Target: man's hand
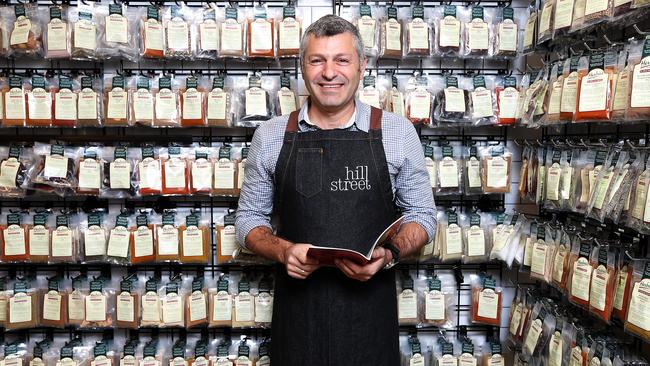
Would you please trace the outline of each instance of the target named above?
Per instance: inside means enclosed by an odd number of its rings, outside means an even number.
[[[371,261],[365,265],[360,265],[350,260],[344,259],[334,261],[336,265],[347,277],[363,282],[367,281],[371,278],[389,262],[392,258],[392,253],[388,250],[382,247],[376,247],[372,254]]]
[[[283,254],[283,262],[285,265],[288,275],[297,279],[305,279],[314,271],[320,267],[320,266],[317,260],[308,256],[307,255],[308,249],[313,245],[307,244],[300,244],[296,243],[287,247]]]

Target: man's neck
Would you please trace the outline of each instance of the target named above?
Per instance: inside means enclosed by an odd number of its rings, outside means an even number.
[[[325,110],[318,108],[315,104],[310,102],[308,110],[309,120],[322,129],[336,129],[346,124],[350,119],[354,113],[355,109],[355,102],[354,99],[344,107],[331,111]]]

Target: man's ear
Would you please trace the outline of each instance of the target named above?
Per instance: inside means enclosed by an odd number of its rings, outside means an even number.
[[[363,78],[364,77],[367,64],[367,58],[364,56],[363,56],[360,63],[360,73],[359,80],[361,81]]]

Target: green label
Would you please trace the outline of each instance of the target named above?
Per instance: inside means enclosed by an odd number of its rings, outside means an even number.
[[[445,5],[444,8],[444,17],[450,16],[455,17],[456,17],[456,6],[454,5]]]
[[[432,159],[434,158],[434,149],[432,146],[426,145],[423,147],[425,157],[428,157]]]
[[[216,76],[213,80],[212,88],[215,89],[223,89],[224,87],[224,78],[219,76],[217,78]]]
[[[208,157],[208,153],[207,151],[203,149],[197,148],[195,151],[195,158],[196,160],[201,159],[207,159]]]
[[[194,351],[195,358],[201,356],[205,357],[207,356],[208,350],[207,345],[205,341],[198,341],[195,346]]]
[[[109,15],[117,14],[118,15],[122,15],[122,6],[118,4],[109,4]]]
[[[225,11],[225,18],[228,19],[232,19],[237,20],[238,16],[238,13],[236,8],[232,7],[227,7]]]
[[[470,146],[469,153],[470,157],[473,157],[477,158],[478,156],[478,152],[476,147],[472,146],[471,148]]]
[[[496,355],[499,354],[499,356],[502,352],[502,349],[500,344],[496,343],[491,343],[490,348],[491,346],[491,349],[492,355]]]
[[[490,277],[485,277],[483,280],[483,288],[486,289],[490,289],[494,290],[496,287],[496,280],[495,280]]]
[[[579,56],[572,56],[570,60],[569,70],[570,74],[571,72],[575,72],[578,70],[580,58]]]
[[[249,147],[246,147],[242,148],[241,152],[242,156],[242,159],[247,159],[250,148]]]
[[[107,351],[107,347],[105,343],[101,342],[103,343],[97,343],[93,350],[94,357],[105,356],[106,356]]]
[[[475,213],[474,213],[470,215],[470,226],[480,226],[481,217],[479,214]]]
[[[473,7],[472,10],[472,19],[479,19],[483,20],[484,18],[484,11],[483,7]]]
[[[128,215],[124,214],[117,215],[115,227],[123,227],[127,228],[128,226]]]
[[[21,16],[26,16],[26,13],[24,4],[16,4],[14,7],[14,11],[16,18],[20,17]]]
[[[148,222],[148,215],[145,213],[144,213],[136,216],[136,226],[139,227],[147,227],[149,223]]]
[[[222,343],[217,346],[216,355],[218,357],[228,357],[229,355],[229,345],[227,344]]]
[[[103,280],[99,279],[96,279],[90,282],[90,290],[91,292],[95,292],[96,291],[101,292],[103,288]]]
[[[458,217],[457,213],[453,212],[448,212],[448,225],[450,225],[454,224],[458,225]]]
[[[601,246],[599,249],[598,260],[598,264],[601,265],[607,266],[608,262],[608,251],[607,247]]]
[[[150,158],[154,158],[154,148],[152,147],[143,147],[141,150],[142,157],[143,159]]]
[[[429,291],[441,291],[441,282],[437,276],[434,277],[427,280],[427,284]]]
[[[123,352],[124,356],[135,356],[136,346],[138,345],[134,342],[132,341],[128,341],[130,342],[126,343],[123,349]]]
[[[250,356],[250,348],[246,343],[242,342],[238,348],[238,357],[245,357],[249,358]]]
[[[511,225],[515,226],[518,220],[518,216],[520,215],[516,214],[513,214],[511,218],[510,226]]]
[[[89,76],[82,76],[80,82],[82,90],[83,89],[87,89],[85,88],[92,89],[93,87],[93,78]]]
[[[101,218],[101,214],[99,213],[89,213],[87,219],[87,223],[88,227],[95,226],[101,226],[102,221]]]
[[[12,88],[22,88],[22,83],[23,81],[22,77],[18,76],[10,76],[8,82],[9,80],[9,87]]]
[[[646,262],[643,273],[643,279],[645,279],[650,278],[650,261],[649,261],[647,262]]]
[[[221,159],[231,159],[231,147],[225,146],[223,146],[219,148],[219,153],[218,158]]]
[[[295,7],[293,6],[286,6],[284,7],[283,8],[283,19],[286,18],[294,18],[295,20],[296,14]]]
[[[546,227],[543,225],[539,225],[537,228],[537,236],[536,234],[537,240],[545,240],[546,238]]]
[[[149,90],[150,88],[150,79],[144,76],[140,76],[137,78],[136,87],[138,89],[144,89]]]
[[[228,280],[225,276],[218,280],[217,285],[217,291],[224,291],[228,292],[229,288],[229,282]]]
[[[398,88],[398,81],[397,77],[393,75],[392,77],[391,75],[391,83],[392,87]]]
[[[388,7],[386,12],[387,14],[388,19],[393,19],[397,20],[398,12],[396,7],[391,6],[389,7]]]
[[[591,244],[589,243],[582,243],[580,244],[579,255],[580,257],[589,258],[591,251]]]
[[[646,36],[642,50],[642,58],[644,58],[648,56],[650,56],[650,36]]]
[[[196,277],[192,282],[192,292],[199,291],[200,291],[203,289],[204,279],[203,277]]]
[[[199,215],[195,213],[186,216],[186,226],[188,227],[193,226],[197,226],[198,228],[199,222]]]
[[[505,7],[504,9],[503,7],[503,17],[504,21],[506,19],[514,20],[514,9],[509,7]]]
[[[363,87],[367,87],[370,86],[374,87],[376,82],[375,81],[375,76],[369,75],[368,76],[364,76],[363,81]]]
[[[453,147],[451,146],[443,146],[442,149],[442,156],[443,158],[448,157],[453,158],[454,154],[453,153]]]
[[[7,215],[7,226],[14,225],[20,225],[21,223],[21,214],[17,213],[12,213]]]
[[[447,87],[458,87],[458,81],[457,77],[451,76],[447,76],[445,79],[446,88]]]
[[[499,225],[503,224],[505,222],[505,218],[506,214],[504,213],[499,213],[501,214],[497,214],[495,218],[496,224]]]
[[[270,356],[270,346],[269,342],[265,341],[263,341],[260,345],[258,351],[259,357]]]
[[[26,293],[28,285],[27,284],[25,281],[19,281],[15,282],[13,287],[15,293]]]
[[[480,87],[485,88],[486,88],[485,77],[481,75],[480,75],[473,77],[473,84],[475,89]]]
[[[212,20],[212,21],[216,20],[216,14],[215,9],[211,8],[205,8],[207,9],[203,9],[203,20],[205,21]]]
[[[255,19],[267,19],[267,13],[266,8],[262,6],[257,6],[259,7],[255,7],[254,11],[255,15]]]
[[[172,357],[175,358],[179,357],[181,358],[185,358],[185,347],[186,345],[184,341],[179,341],[174,344],[174,345],[172,349]]]
[[[125,80],[123,76],[114,76],[112,79],[112,87],[113,89],[118,88],[124,89],[125,84]]]
[[[238,287],[238,291],[239,293],[246,292],[250,292],[250,284],[247,280],[243,280],[239,282]]]
[[[11,344],[6,344],[4,347],[4,353],[5,357],[11,355],[17,354],[18,350],[18,345],[15,343],[9,343]]]
[[[170,225],[174,226],[175,224],[175,212],[166,212],[168,213],[164,213],[162,217],[162,223],[165,227],[165,225]]]
[[[594,165],[596,166],[603,165],[607,158],[607,151],[602,150],[598,150],[596,153],[594,161]]]
[[[67,215],[63,214],[61,215],[56,216],[56,226],[59,227],[63,226],[68,227],[69,225],[69,218]]]
[[[263,292],[270,293],[271,291],[271,281],[267,278],[263,278],[265,279],[260,280],[258,287],[259,287],[259,292]]]
[[[157,6],[152,5],[148,5],[147,8],[147,19],[152,19],[158,21],[159,21],[160,17],[159,16],[159,10]]]
[[[453,350],[453,344],[452,344],[448,342],[444,342],[441,346],[441,351],[443,355],[453,355],[454,351]]]
[[[73,347],[70,345],[66,345],[62,347],[60,351],[60,359],[68,358],[72,358],[73,356]]]
[[[62,9],[58,6],[51,6],[49,9],[50,19],[62,19]]]
[[[589,58],[589,70],[600,69],[604,69],[605,60],[604,53],[600,52],[596,52],[598,53],[592,53]]]
[[[413,338],[409,340],[409,342],[411,346],[411,351],[412,355],[421,354],[422,350],[421,349],[421,345],[420,341],[416,338]]]
[[[160,90],[165,89],[170,89],[171,91],[171,78],[169,77],[160,77],[159,80],[159,88]]]
[[[171,8],[171,16],[172,18],[181,17],[182,19],[181,8],[181,7],[177,5],[172,5]]]
[[[180,155],[181,153],[181,147],[179,146],[173,146],[173,145],[168,147],[168,154],[171,155]]]
[[[166,294],[170,294],[175,293],[173,294],[178,294],[178,284],[176,281],[172,281],[168,283],[166,287]]]
[[[63,75],[59,75],[59,89],[65,89],[72,90],[72,81],[69,76]]]
[[[145,284],[145,291],[148,292],[157,292],[158,284],[158,282],[156,278],[151,278],[147,280]]]
[[[231,226],[235,225],[236,217],[237,216],[233,213],[234,214],[229,214],[224,216],[224,226]]]
[[[253,87],[261,88],[261,77],[260,77],[256,75],[253,75],[249,77],[249,88],[255,88]]]
[[[158,342],[155,338],[154,340],[152,340],[146,344],[143,350],[143,357],[155,357],[156,355]]]
[[[48,291],[59,291],[59,280],[58,276],[54,276],[56,277],[49,278],[48,281]]]
[[[197,89],[198,87],[198,79],[195,77],[191,77],[193,76],[186,78],[186,89]]]
[[[79,20],[81,20],[92,21],[93,15],[91,12],[81,12],[81,10],[78,14]]]
[[[120,291],[129,293],[132,291],[133,283],[132,279],[127,277],[128,278],[124,278],[120,283]]]
[[[281,88],[290,88],[291,84],[290,81],[290,77],[284,75],[280,77],[280,84]]]
[[[552,163],[559,163],[561,158],[561,150],[557,150],[557,149],[553,151],[552,158]]]
[[[371,8],[369,5],[365,4],[361,4],[359,8],[359,14],[361,17],[366,16],[370,17],[372,16],[371,12]]]
[[[40,88],[44,89],[45,87],[45,79],[43,76],[39,75],[34,75],[33,77],[32,75],[31,83],[33,88]]]
[[[474,353],[474,347],[473,343],[470,342],[472,341],[464,341],[462,344],[461,349],[461,353],[465,353],[473,355]]]
[[[9,148],[8,158],[12,158],[19,159],[21,153],[22,147],[13,145]]]
[[[114,150],[114,159],[126,159],[127,155],[127,148],[123,146],[116,146]]]
[[[33,225],[36,226],[45,226],[47,221],[47,216],[48,215],[39,213],[40,214],[35,214],[33,217]]]
[[[401,281],[402,283],[402,291],[407,290],[413,290],[414,288],[414,283],[413,279],[409,276],[404,276]]]
[[[492,157],[502,156],[504,153],[504,147],[502,146],[494,146],[493,148],[492,146],[491,153]]]
[[[86,148],[84,151],[84,159],[91,159],[96,160],[97,158],[97,151],[93,148]]]
[[[416,76],[416,83],[418,86],[422,86],[426,87],[428,84],[428,80],[426,77],[422,76],[418,76],[417,78]]]
[[[616,51],[606,51],[604,55],[604,65],[616,65],[618,61],[618,55]]]
[[[547,314],[545,307],[541,307],[541,308],[538,314],[537,319],[539,319],[543,321]]]
[[[417,6],[413,6],[412,11],[412,18],[415,19],[420,18],[418,19],[423,19],[424,17],[424,7],[420,5],[415,5]]]

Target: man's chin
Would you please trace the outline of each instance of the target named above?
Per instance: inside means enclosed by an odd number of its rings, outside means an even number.
[[[337,109],[344,107],[345,105],[349,103],[350,102],[339,97],[334,98],[328,97],[316,97],[317,103],[318,103],[320,107],[330,110]]]

